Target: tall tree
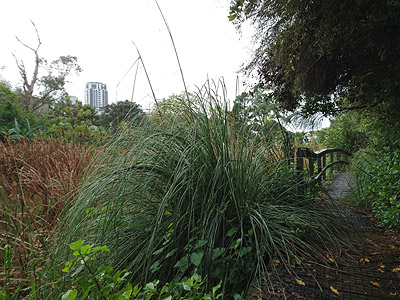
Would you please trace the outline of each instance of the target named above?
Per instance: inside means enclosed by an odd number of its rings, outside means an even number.
[[[123,121],[130,122],[137,125],[141,123],[145,119],[145,114],[139,104],[125,100],[105,106],[103,113],[100,116],[100,124],[106,128],[111,128],[116,129],[119,123]]]
[[[73,72],[80,73],[82,70],[77,62],[77,57],[73,56],[61,56],[56,60],[49,62],[39,56],[39,50],[42,43],[36,26],[32,21],[32,24],[36,32],[38,42],[36,47],[32,47],[24,43],[16,36],[17,40],[26,48],[33,52],[34,58],[34,68],[31,78],[28,74],[23,60],[19,60],[13,53],[22,81],[22,91],[20,101],[23,108],[27,111],[35,111],[47,104],[50,106],[56,100],[66,95],[65,86],[68,76]],[[39,76],[39,71],[41,67],[47,71],[47,75]]]
[[[244,69],[249,73],[255,71],[259,81],[259,85],[273,89],[275,98],[285,109],[293,110],[300,106],[308,113],[319,111],[329,114],[337,111],[373,107],[385,107],[389,112],[400,111],[399,97],[400,93],[400,0],[343,0],[339,1],[325,0],[314,1],[310,0],[299,1],[291,0],[231,0],[230,19],[240,26],[246,20],[251,20],[257,30],[254,38],[258,45],[251,62]]]

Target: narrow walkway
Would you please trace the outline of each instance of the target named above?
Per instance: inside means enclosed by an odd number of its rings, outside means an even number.
[[[298,281],[285,271],[280,276],[281,281],[277,283],[272,291],[268,282],[264,284],[258,295],[253,294],[249,299],[277,300],[286,299],[359,299],[371,300],[390,299],[400,299],[400,272],[396,272],[400,266],[400,240],[399,233],[385,229],[377,224],[370,213],[357,210],[346,205],[344,200],[349,194],[349,183],[352,179],[351,174],[345,172],[336,174],[334,180],[326,188],[332,201],[340,207],[341,211],[360,232],[362,236],[357,241],[353,250],[343,248],[343,254],[339,257],[335,257],[330,267],[323,267],[316,265],[309,265],[306,271],[299,267],[295,270],[297,277],[302,281]]]

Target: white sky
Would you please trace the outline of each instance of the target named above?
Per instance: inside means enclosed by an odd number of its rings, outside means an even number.
[[[138,57],[137,53],[131,41],[135,42],[140,51],[158,99],[183,91],[183,86],[177,62],[169,35],[154,0],[72,0],[68,1],[46,0],[9,0],[2,3],[2,15],[0,19],[0,65],[5,67],[0,72],[0,76],[15,86],[20,80],[12,52],[28,66],[33,63],[33,54],[16,41],[16,35],[25,43],[32,46],[37,46],[36,34],[30,20],[36,24],[42,43],[39,53],[41,57],[52,61],[62,55],[77,56],[79,65],[83,68],[82,74],[69,78],[72,83],[67,86],[68,93],[83,100],[85,83],[91,81],[106,83],[109,93],[109,103],[131,98],[135,68],[126,76],[116,90],[117,84]],[[233,25],[228,20],[229,0],[158,0],[171,29],[189,90],[195,90],[197,86],[203,85],[208,78],[217,80],[223,77],[227,86],[228,95],[232,101],[236,93],[237,72],[241,64],[246,62],[250,56],[250,38],[240,39]],[[147,109],[153,102],[143,69],[139,68],[134,100]],[[240,82],[244,79],[239,74]]]

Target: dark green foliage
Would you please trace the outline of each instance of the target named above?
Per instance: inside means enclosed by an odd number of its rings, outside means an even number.
[[[46,123],[47,126],[45,134],[49,136],[62,139],[76,143],[96,143],[106,138],[107,134],[103,127],[99,126],[99,119],[95,109],[89,105],[72,104],[68,96],[64,99],[54,104],[54,106],[48,114],[48,120]]]
[[[0,130],[2,134],[8,133],[8,129],[9,130],[15,126],[15,121],[19,122],[17,123],[22,123],[24,115],[24,113],[22,109],[12,102],[8,100],[7,101],[0,103]]]
[[[246,69],[257,72],[261,86],[265,85],[273,89],[275,98],[286,109],[293,110],[301,105],[308,114],[321,111],[327,114],[333,113],[338,109],[370,108],[385,102],[390,104],[389,113],[399,109],[398,97],[400,90],[400,62],[398,55],[400,48],[400,2],[389,0],[334,1],[328,0],[313,1],[261,0],[232,0],[231,5],[231,19],[239,23],[250,18],[257,29],[255,35],[258,47],[251,62]]]
[[[255,139],[260,138],[265,143],[274,144],[279,147],[281,151],[278,156],[283,154],[288,161],[292,160],[294,156],[294,150],[293,146],[295,138],[295,134],[287,130],[282,124],[285,120],[287,124],[288,119],[281,115],[277,106],[273,101],[270,92],[259,89],[259,90],[251,94],[245,92],[235,98],[231,113],[232,121],[234,126],[250,135],[254,135]]]
[[[119,102],[110,104],[105,106],[104,110],[100,116],[99,121],[100,125],[106,128],[112,128],[113,130],[117,129],[119,124],[123,121],[132,125],[138,125],[142,123],[145,118],[145,114],[139,104],[126,100]]]
[[[252,95],[245,92],[240,95],[234,100],[234,104],[232,110],[232,116],[239,127],[244,125],[248,126],[249,130],[256,132],[265,136],[279,136],[281,128],[276,120],[277,114],[277,110],[276,105],[273,104],[269,95],[266,92],[258,91]]]
[[[317,138],[317,142],[325,147],[330,148],[340,148],[348,151],[353,153],[360,149],[365,148],[368,144],[368,135],[365,130],[365,126],[362,126],[360,116],[354,114],[349,113],[337,116],[335,120],[331,120],[331,126],[328,128],[320,130],[316,132]]]
[[[17,95],[14,93],[12,91],[7,85],[1,82],[0,83],[0,103],[7,102],[5,101],[10,101],[12,102],[16,100],[17,99]]]
[[[386,148],[382,151],[368,151],[357,155],[355,164],[358,169],[357,178],[359,196],[363,201],[363,203],[371,205],[375,214],[381,222],[389,228],[400,229],[400,158],[399,141],[390,148]]]
[[[127,284],[125,279],[129,274],[126,270],[116,271],[111,266],[101,266],[96,269],[92,265],[96,258],[96,254],[103,252],[110,252],[107,246],[92,247],[90,244],[84,245],[82,239],[68,245],[73,252],[73,258],[65,262],[62,272],[67,273],[69,278],[73,280],[72,284],[74,288],[67,291],[62,297],[63,300],[73,300],[79,297],[79,299],[105,299],[130,299],[132,292],[132,285],[128,282]]]
[[[38,130],[37,129],[40,125],[41,121],[43,121],[41,117],[35,114],[25,112],[17,103],[18,95],[15,93],[8,87],[0,83],[0,138],[9,135],[15,137],[24,137],[26,136],[33,137]]]
[[[364,111],[360,113],[358,118],[359,122],[358,126],[362,130],[368,135],[368,145],[374,148],[379,151],[381,151],[386,147],[392,147],[400,138],[400,110],[396,110],[388,105],[386,105],[381,108],[379,106],[376,111]],[[393,111],[388,113],[389,110]]]
[[[205,282],[202,277],[195,273],[190,277],[185,278],[179,282],[169,282],[159,287],[160,280],[155,280],[142,286],[139,284],[133,287],[130,282],[125,282],[130,273],[125,270],[119,271],[109,266],[102,266],[95,268],[93,264],[98,256],[99,252],[110,252],[107,246],[93,247],[88,244],[84,245],[82,239],[68,245],[73,252],[73,258],[65,262],[62,272],[66,273],[65,280],[65,284],[70,289],[62,295],[62,300],[73,300],[77,298],[82,299],[96,300],[101,299],[107,300],[124,299],[140,300],[141,299],[166,299],[209,300],[214,300],[218,299],[223,295],[218,292],[221,286],[221,282],[212,288],[208,294],[205,290]]]
[[[11,91],[8,87],[0,83],[0,132],[5,133],[14,126],[16,120],[21,124],[24,118],[24,113],[20,107],[16,103],[17,95]]]

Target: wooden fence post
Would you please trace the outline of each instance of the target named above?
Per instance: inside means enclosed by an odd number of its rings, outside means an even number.
[[[317,172],[318,174],[321,173],[322,169],[322,157],[318,155],[317,158],[317,170],[318,170]]]
[[[303,160],[302,151],[299,147],[296,152],[296,167],[297,171],[302,172],[303,170]]]
[[[310,156],[309,159],[309,174],[311,178],[314,174],[314,161],[313,157]]]

